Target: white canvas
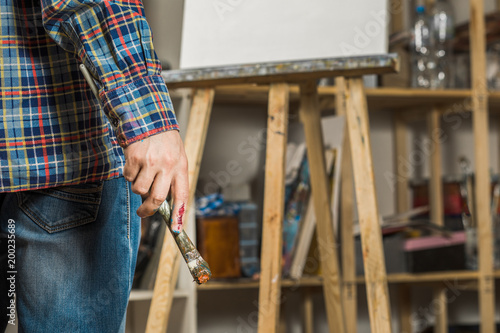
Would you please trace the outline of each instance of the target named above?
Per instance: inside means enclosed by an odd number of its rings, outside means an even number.
[[[387,54],[387,29],[388,13],[387,0],[248,0],[185,0],[181,58],[181,68],[193,68],[252,63],[310,59],[359,55]]]

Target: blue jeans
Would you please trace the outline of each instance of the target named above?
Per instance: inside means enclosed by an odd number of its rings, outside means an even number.
[[[127,303],[131,288],[140,238],[140,220],[135,211],[141,203],[141,198],[131,192],[130,185],[123,177],[102,182],[34,191],[1,194],[0,215],[1,254],[3,258],[0,267],[0,332],[4,330],[7,320],[18,325],[19,332],[124,332]],[[9,308],[14,300],[11,293],[15,288],[18,316],[14,320]]]

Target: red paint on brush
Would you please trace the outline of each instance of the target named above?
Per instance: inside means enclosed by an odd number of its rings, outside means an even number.
[[[179,232],[181,230],[183,223],[183,219],[185,212],[185,205],[186,204],[182,203],[180,208],[179,209],[177,218],[178,228]]]

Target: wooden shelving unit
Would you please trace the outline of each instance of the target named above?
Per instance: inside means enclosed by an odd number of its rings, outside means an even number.
[[[429,127],[439,126],[439,116],[444,113],[458,111],[471,113],[473,90],[469,89],[455,90],[422,90],[407,88],[368,88],[366,92],[369,110],[376,116],[376,112],[382,110],[393,110],[395,115],[396,159],[398,155],[407,155],[405,140],[400,137],[406,135],[410,121],[417,120],[428,121]],[[396,285],[401,288],[401,294],[407,295],[401,298],[401,308],[408,307],[410,294],[407,289],[410,284],[419,285],[426,284],[438,286],[447,281],[452,283],[456,281],[466,283],[474,283],[479,294],[484,293],[478,283],[481,276],[481,271],[452,271],[418,274],[400,273],[387,275],[388,284]],[[242,86],[222,87],[216,89],[215,101],[222,104],[227,103],[266,104],[268,96],[268,86],[243,85]],[[223,290],[237,290],[259,288],[259,282],[248,279],[238,279],[227,281],[213,281],[206,285],[198,286],[197,291],[201,292]],[[319,87],[319,103],[323,109],[336,109],[337,87]],[[298,281],[286,279],[282,281],[282,288],[295,289],[322,286],[322,279],[318,277],[306,277]],[[488,109],[490,113],[497,113],[500,108],[500,92],[487,92]],[[408,190],[408,183],[402,183],[397,196],[399,211],[408,210],[407,197],[402,193]],[[433,168],[431,172],[434,180],[440,179],[441,169],[440,154],[431,155]],[[443,303],[437,316],[442,324],[437,332],[445,332],[444,328],[447,324],[447,306]],[[290,101],[299,103],[299,86],[290,86]],[[411,310],[401,311],[399,320],[409,326]],[[352,280],[344,279],[343,283],[364,284],[364,278],[359,276]],[[433,216],[443,216],[442,207],[433,207]],[[495,279],[500,279],[500,270],[495,270],[491,276]],[[436,297],[442,297],[440,288],[436,287]],[[489,322],[494,323],[494,317],[490,317]],[[434,192],[443,190],[433,187]],[[432,114],[437,121],[432,121]]]
[[[485,39],[483,9],[483,0],[470,0],[471,16],[470,36],[471,42],[471,89],[453,90],[425,90],[406,88],[367,88],[366,93],[369,111],[375,116],[378,110],[390,110],[394,111],[395,129],[395,157],[408,156],[407,141],[408,122],[415,120],[427,121],[429,133],[440,128],[441,116],[448,112],[471,112],[474,126],[476,176],[478,180],[475,190],[477,194],[479,230],[481,240],[478,251],[480,260],[479,269],[475,271],[442,272],[419,274],[388,274],[387,279],[388,283],[399,286],[399,331],[411,332],[411,317],[412,311],[409,300],[411,296],[409,285],[428,284],[434,285],[434,298],[439,305],[436,315],[435,333],[445,333],[448,329],[448,310],[445,290],[442,283],[446,281],[460,281],[466,283],[473,283],[478,293],[481,333],[493,333],[495,329],[495,301],[494,280],[500,278],[500,270],[493,270],[492,251],[491,218],[489,218],[489,201],[488,120],[488,115],[500,112],[500,91],[488,92],[486,88],[485,65]],[[268,86],[243,86],[221,87],[216,89],[216,103],[230,103],[265,104],[268,99]],[[351,332],[356,325],[356,291],[351,286],[364,283],[363,277],[350,278],[354,273],[354,266],[350,264],[344,267],[344,285],[351,289],[345,289],[344,297],[344,305],[348,304],[348,313],[347,324]],[[440,142],[434,142],[431,157],[431,171],[430,194],[431,198],[439,198],[443,190],[441,185],[442,167]],[[215,281],[208,285],[197,288],[199,292],[212,290],[258,288],[258,281],[237,281]],[[320,87],[318,91],[319,95],[319,103],[322,109],[337,109],[336,100],[339,92],[336,87]],[[398,183],[396,196],[398,213],[408,209],[408,180]],[[283,288],[321,287],[321,278],[305,278],[298,281],[282,280]],[[431,218],[440,225],[444,222],[443,207],[434,199],[435,204],[431,208]],[[292,87],[290,89],[290,102],[299,103],[299,87]],[[400,17],[393,19],[393,28],[402,29]],[[398,174],[398,179],[404,179],[405,175]],[[350,243],[347,251],[354,251],[351,247]]]
[[[471,20],[472,62],[476,64],[472,72],[473,88],[458,90],[424,90],[405,88],[366,88],[368,109],[375,117],[378,110],[393,110],[395,117],[395,157],[407,155],[405,137],[409,120],[427,120],[430,131],[440,126],[440,115],[451,110],[454,105],[471,106],[467,111],[465,107],[459,111],[472,112],[474,120],[475,143],[479,147],[476,156],[476,164],[485,164],[477,172],[481,178],[478,190],[478,200],[488,201],[489,195],[485,190],[485,176],[489,176],[487,158],[488,147],[487,142],[487,114],[500,111],[500,92],[486,92],[486,79],[484,75],[485,51],[483,6],[483,0],[470,0],[472,15]],[[491,221],[480,222],[481,235],[486,237],[486,241],[479,244],[479,256],[483,259],[478,271],[459,271],[418,274],[399,273],[387,275],[387,283],[400,286],[399,309],[400,331],[409,332],[411,310],[408,299],[410,284],[432,284],[437,286],[444,281],[474,282],[478,290],[481,318],[481,333],[493,333],[495,321],[494,280],[500,278],[500,270],[493,270],[493,265],[484,264],[488,260],[492,262],[491,244],[493,236],[486,230],[491,230]],[[215,88],[215,104],[254,104],[267,105],[269,96],[269,86],[243,85],[220,87]],[[197,287],[194,293],[223,290],[235,290],[259,288],[259,281],[240,279],[232,281],[211,281],[209,284]],[[443,288],[435,287],[435,297],[440,303],[435,332],[442,333],[447,332],[447,307]],[[337,97],[339,92],[336,87],[320,87],[318,91],[319,97],[319,104],[322,109],[336,109]],[[439,184],[441,177],[441,165],[439,153],[435,153],[431,156],[432,164],[431,195],[437,195],[442,189]],[[306,277],[298,281],[292,280],[282,280],[281,284],[283,288],[293,288],[322,287],[322,279],[318,277]],[[344,305],[349,303],[349,312],[354,308],[354,312],[348,315],[347,327],[356,327],[356,296],[355,292],[349,296],[343,295]],[[398,184],[397,209],[401,212],[408,209],[407,183],[402,182]],[[343,271],[344,285],[364,284],[363,277],[350,278]],[[299,86],[290,86],[290,101],[297,104],[300,99]],[[432,216],[442,222],[443,208],[438,205],[432,208]],[[134,293],[134,299],[141,300],[151,296],[147,293]],[[347,266],[347,270],[355,269],[353,264]],[[434,148],[439,152],[439,143]],[[481,216],[485,216],[484,210]]]

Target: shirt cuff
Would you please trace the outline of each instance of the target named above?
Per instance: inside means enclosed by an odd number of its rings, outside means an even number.
[[[104,110],[114,129],[120,146],[125,148],[132,143],[158,133],[170,130],[177,130],[179,129],[168,90],[163,79],[160,75],[150,75],[137,80],[109,91],[100,92],[100,96]]]

